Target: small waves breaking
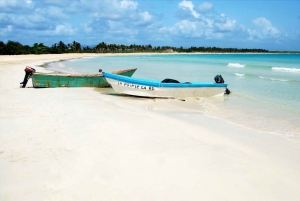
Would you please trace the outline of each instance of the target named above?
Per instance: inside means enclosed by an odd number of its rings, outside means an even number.
[[[246,75],[244,74],[239,73],[235,73],[233,74],[239,77],[244,77]]]
[[[72,68],[67,66],[62,62],[54,62],[52,63],[51,63],[47,66],[48,70],[52,71],[56,73],[73,73],[75,72]]]
[[[58,63],[58,66],[63,68],[64,66],[65,68],[65,65],[61,63]]]
[[[87,57],[76,58],[68,60],[68,61],[72,62],[85,61],[91,59],[96,58],[96,56],[85,56]]]
[[[69,62],[77,62],[81,60],[81,58],[78,59],[78,58],[74,59],[70,59]]]
[[[246,66],[244,64],[234,63],[228,63],[228,65],[226,66],[233,68],[243,68]]]
[[[297,80],[289,79],[280,78],[268,77],[256,75],[251,74],[235,73],[233,74],[239,78],[257,78],[269,81],[273,81],[286,82],[298,82]]]
[[[288,82],[292,80],[283,79],[275,78],[271,78],[267,77],[259,76],[259,78],[268,80],[275,81]]]
[[[276,71],[287,72],[293,72],[294,73],[295,72],[300,73],[300,69],[298,68],[293,68],[279,67],[272,67],[272,70]]]

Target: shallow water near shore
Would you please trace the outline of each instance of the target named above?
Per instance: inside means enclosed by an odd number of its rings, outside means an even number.
[[[182,82],[191,81],[197,81],[214,82],[214,75],[221,74],[232,93],[223,97],[213,97],[207,98],[189,99],[182,101],[175,99],[171,100],[165,99],[141,99],[125,96],[120,96],[120,100],[132,102],[133,105],[137,101],[146,103],[144,108],[156,112],[167,114],[179,118],[184,116],[184,120],[194,122],[198,115],[205,115],[226,120],[232,123],[261,131],[269,132],[281,135],[292,140],[300,141],[300,128],[299,124],[300,108],[300,54],[170,54],[172,55],[157,54],[153,55],[124,55],[93,57],[56,62],[48,65],[48,69],[66,73],[97,73],[99,69],[110,72],[110,71],[131,68],[139,68],[133,76],[148,79],[162,80],[168,78],[176,79]]]

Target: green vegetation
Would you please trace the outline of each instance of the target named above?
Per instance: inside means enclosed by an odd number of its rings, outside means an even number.
[[[36,43],[31,47],[27,45],[22,45],[21,43],[9,40],[6,44],[0,40],[0,55],[8,55],[31,54],[51,54],[74,53],[143,53],[141,52],[150,53],[162,53],[164,52],[171,53],[169,52],[187,53],[199,52],[204,53],[276,53],[276,51],[270,51],[262,49],[245,49],[229,48],[207,47],[193,47],[193,46],[189,48],[165,46],[158,46],[154,47],[151,45],[138,45],[134,44],[130,45],[108,44],[102,42],[97,45],[93,47],[85,46],[84,47],[78,42],[74,41],[70,44],[65,44],[64,42],[60,41],[54,44],[50,47],[46,46],[42,43]],[[278,51],[277,53],[282,53]],[[283,52],[288,53],[290,52]]]

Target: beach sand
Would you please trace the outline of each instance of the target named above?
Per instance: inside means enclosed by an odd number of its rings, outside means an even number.
[[[217,119],[201,115],[201,108],[194,108],[193,101],[142,99],[118,96],[107,94],[112,89],[78,88],[66,88],[34,89],[30,80],[25,88],[19,88],[19,84],[24,78],[24,68],[29,65],[41,72],[47,70],[36,66],[51,61],[97,55],[94,54],[64,54],[52,55],[0,56],[0,63],[0,173],[0,201],[65,200],[137,200],[148,201],[159,200],[169,201],[230,200],[254,200],[275,201],[300,200],[300,144],[280,136],[248,129]],[[187,117],[194,115],[193,121],[189,121]]]

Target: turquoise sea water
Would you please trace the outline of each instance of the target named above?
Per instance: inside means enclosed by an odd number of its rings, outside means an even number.
[[[204,98],[197,101],[196,106],[204,108],[203,113],[209,116],[220,118],[233,123],[258,130],[279,134],[293,140],[300,140],[300,54],[165,54],[159,54],[155,55],[135,55],[113,56],[89,57],[50,64],[49,67],[57,71],[75,73],[97,73],[99,69],[109,72],[113,70],[117,70],[129,68],[139,68],[132,77],[161,80],[165,78],[172,78],[183,82],[190,81],[197,81],[214,82],[214,75],[221,74],[232,93],[228,96],[221,98]]]

